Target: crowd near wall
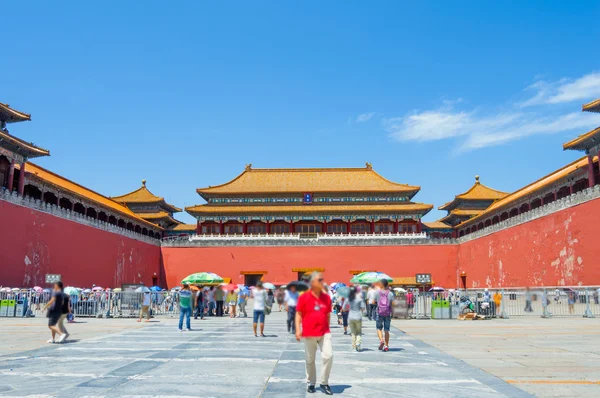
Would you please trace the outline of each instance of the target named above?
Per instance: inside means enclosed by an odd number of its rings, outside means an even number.
[[[492,227],[489,233],[478,231],[477,235],[451,240],[411,243],[406,241],[397,245],[378,245],[376,241],[370,246],[337,245],[299,246],[249,246],[231,245],[213,246],[165,244],[131,236],[124,232],[66,217],[62,214],[0,200],[0,285],[22,287],[43,286],[45,273],[62,274],[67,284],[83,286],[97,285],[115,287],[125,283],[142,283],[149,285],[155,281],[173,287],[189,274],[200,271],[212,271],[231,278],[233,283],[244,283],[244,274],[265,272],[264,280],[284,283],[297,278],[301,271],[323,267],[328,281],[349,281],[352,271],[379,270],[396,277],[409,277],[422,272],[431,273],[437,286],[458,287],[460,272],[467,273],[467,287],[488,287],[580,285],[600,285],[600,246],[597,242],[600,222],[600,201],[597,197],[545,212],[535,217]]]

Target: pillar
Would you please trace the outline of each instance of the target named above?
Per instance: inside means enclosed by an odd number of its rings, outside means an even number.
[[[376,222],[372,221],[370,223],[370,232],[371,234],[375,233],[375,223]]]
[[[201,224],[199,220],[197,220],[197,223],[196,234],[199,235],[201,234]]]
[[[346,233],[349,234],[351,233],[351,222],[349,221],[346,222],[347,229]]]
[[[293,221],[290,221],[290,233],[293,234],[294,232],[294,225]]]
[[[325,221],[323,221],[322,225],[323,231],[322,229],[322,233],[325,233],[326,235],[327,231],[327,222]]]
[[[270,222],[268,221],[266,221],[266,233],[269,234],[270,234]]]
[[[393,232],[397,234],[399,230],[399,223],[397,219],[394,223],[393,230]]]
[[[224,224],[222,220],[220,220],[219,223],[219,234],[222,235],[224,234]]]
[[[419,218],[417,225],[417,233],[421,233],[422,231],[422,224],[420,219]]]
[[[593,157],[592,155],[588,155],[588,181],[589,187],[593,187],[596,183],[595,179],[594,170]]]
[[[19,177],[18,194],[22,196],[23,196],[24,192],[25,172],[25,162],[20,163]]]
[[[248,234],[247,233],[247,229],[248,223],[245,221],[243,221],[243,230],[242,230],[244,235]]]
[[[12,192],[14,179],[14,170],[15,162],[12,158],[9,170],[8,179],[8,185],[7,187],[9,192]]]

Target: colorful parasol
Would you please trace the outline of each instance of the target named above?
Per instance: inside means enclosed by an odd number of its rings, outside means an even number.
[[[263,283],[263,288],[271,290],[275,290],[276,288],[276,286],[274,284],[267,282],[265,283]]]
[[[372,284],[380,281],[385,278],[388,282],[392,282],[394,280],[390,276],[384,273],[380,272],[364,272],[353,277],[350,282],[356,284]]]
[[[208,284],[216,285],[220,284],[224,282],[223,278],[218,275],[214,273],[208,272],[202,272],[198,273],[192,274],[182,280],[182,285],[183,283],[192,284],[197,284],[210,285]]]

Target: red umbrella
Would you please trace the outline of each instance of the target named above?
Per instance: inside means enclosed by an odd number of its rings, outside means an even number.
[[[239,289],[239,287],[235,284],[230,284],[232,283],[226,285],[222,285],[221,287],[222,289],[228,291],[233,291]]]

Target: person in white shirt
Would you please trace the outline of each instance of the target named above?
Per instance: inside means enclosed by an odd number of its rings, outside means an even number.
[[[264,334],[265,310],[267,303],[267,294],[263,287],[262,281],[258,281],[256,287],[254,291],[254,301],[253,324],[253,329],[255,337],[258,337],[257,330],[258,323],[260,323],[260,337],[266,337]]]
[[[373,287],[369,287],[367,294],[367,311],[368,319],[371,320],[377,320],[377,305],[378,291]]]
[[[296,290],[296,286],[292,285],[285,293],[284,301],[285,305],[285,309],[287,313],[287,328],[288,332],[295,335],[296,330],[295,329],[295,321],[296,307],[298,299],[298,293]]]

